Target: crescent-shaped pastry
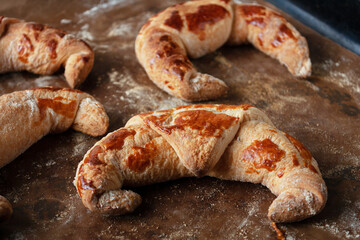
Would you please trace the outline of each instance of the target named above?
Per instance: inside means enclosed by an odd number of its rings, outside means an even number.
[[[222,179],[246,182],[260,183],[268,187],[277,197],[271,205],[268,212],[269,219],[274,222],[289,222],[302,220],[318,213],[323,209],[327,199],[327,189],[317,163],[310,153],[299,141],[287,134],[277,129],[263,112],[253,106],[247,105],[232,106],[228,105],[190,105],[166,110],[147,113],[135,116],[128,121],[125,127],[111,133],[94,145],[86,154],[83,160],[79,163],[74,182],[83,203],[90,210],[105,214],[117,215],[132,212],[141,202],[141,198],[136,192],[120,188],[139,186],[176,179],[183,177],[193,177],[210,176]]]
[[[214,51],[226,43],[233,44],[250,43],[266,54],[278,60],[287,67],[294,76],[305,77],[311,75],[311,63],[306,39],[282,16],[270,9],[259,5],[237,4],[227,0],[201,0],[186,2],[172,6],[150,18],[140,31],[136,39],[135,46],[136,55],[140,63],[144,68],[150,78],[157,86],[170,94],[187,101],[198,101],[218,98],[226,93],[228,88],[223,81],[212,76],[198,72],[190,61],[188,57],[197,58]]]
[[[61,30],[49,26],[31,22],[27,22],[17,19],[0,16],[0,73],[26,70],[33,73],[44,75],[50,75],[57,71],[63,66],[65,70],[64,75],[70,87],[74,88],[80,85],[86,78],[92,69],[94,61],[94,53],[90,46],[83,41]]]

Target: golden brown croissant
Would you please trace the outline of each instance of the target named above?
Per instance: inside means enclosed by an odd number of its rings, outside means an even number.
[[[102,105],[89,94],[77,90],[47,87],[15,92],[0,96],[0,123],[1,127],[0,132],[0,168],[9,163],[46,134],[62,132],[71,127],[76,130],[94,136],[104,135],[108,127],[108,118]],[[0,219],[6,219],[12,212],[10,204],[5,199],[0,197]]]
[[[327,189],[320,172],[317,163],[312,157],[309,151],[299,142],[290,136],[276,129],[267,116],[261,110],[249,105],[232,106],[228,105],[191,105],[160,111],[152,112],[135,116],[128,121],[125,127],[111,133],[98,142],[86,154],[78,167],[74,183],[84,205],[91,210],[105,214],[123,214],[133,211],[141,202],[141,197],[133,191],[121,190],[122,186],[138,186],[185,177],[208,175],[222,179],[258,183],[267,186],[277,197],[270,206],[268,215],[269,219],[275,222],[285,222],[298,221],[319,213],[325,205],[327,198]]]
[[[138,59],[152,81],[163,90],[186,101],[197,101],[217,98],[225,94],[228,88],[224,82],[210,75],[198,72],[188,58],[188,56],[194,58],[200,57],[217,49],[225,43],[234,44],[249,42],[261,51],[278,60],[287,67],[290,72],[296,76],[305,77],[311,74],[311,65],[307,43],[297,30],[280,15],[269,9],[259,5],[235,4],[231,1],[217,0],[200,0],[182,3],[170,7],[152,17],[141,29],[136,39],[135,50]]]
[[[25,22],[18,19],[0,16],[0,73],[15,71],[22,71],[24,70],[39,74],[47,75],[55,73],[60,67],[65,67],[65,78],[71,88],[77,87],[85,80],[92,68],[94,61],[94,54],[90,46],[83,41],[75,38],[75,37],[61,30],[44,25],[30,22]]]

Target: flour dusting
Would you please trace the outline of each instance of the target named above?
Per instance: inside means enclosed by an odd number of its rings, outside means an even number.
[[[120,105],[119,101],[115,101],[118,106],[110,105],[112,106],[105,105],[110,109],[116,107],[120,111],[125,111],[130,108],[130,109],[135,108],[138,113],[161,109],[166,109],[171,108],[176,106],[185,105],[186,103],[181,100],[171,96],[154,87],[138,83],[130,71],[124,68],[119,71],[115,69],[111,69],[107,74],[111,84],[108,87],[116,91],[119,95],[123,95],[119,98],[126,104],[122,104],[121,109],[119,106]],[[108,96],[108,98],[112,98],[116,96]]]
[[[76,36],[77,37],[81,39],[89,41],[93,41],[95,39],[93,35],[90,31],[89,28],[89,24],[87,24],[83,25],[80,29],[80,31],[77,31]]]
[[[68,24],[72,23],[72,20],[70,19],[61,19],[60,22],[60,24]]]
[[[119,4],[125,1],[126,0],[107,0],[109,1],[104,1],[101,3],[96,5],[90,9],[82,13],[83,16],[87,16],[87,17],[96,15],[107,11],[113,8]]]
[[[121,36],[127,35],[131,35],[133,31],[133,27],[132,27],[131,23],[126,23],[122,24],[114,24],[110,27],[108,35],[108,37]]]
[[[359,94],[360,92],[360,82],[358,81],[358,77],[354,71],[352,70],[346,72],[346,74],[343,72],[337,71],[338,67],[346,61],[344,60],[336,62],[330,59],[329,59],[319,63],[317,63],[313,64],[313,75],[316,76],[321,76],[326,81],[334,83],[339,86],[343,88],[352,89],[355,93]]]
[[[74,157],[81,157],[85,154],[87,150],[91,148],[91,143],[89,143],[89,136],[86,135],[82,133],[77,133],[79,132],[75,133],[72,139],[72,140],[74,143],[74,147],[73,147],[71,156]]]

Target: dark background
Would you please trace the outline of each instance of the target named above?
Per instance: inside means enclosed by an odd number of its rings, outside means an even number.
[[[267,0],[271,3],[291,15],[298,20],[312,28],[319,33],[327,37],[359,55],[360,55],[360,0],[281,0]]]

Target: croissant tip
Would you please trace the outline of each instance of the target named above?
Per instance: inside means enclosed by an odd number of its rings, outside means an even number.
[[[104,215],[109,215],[113,216],[122,215],[133,212],[142,202],[141,196],[136,193],[132,191],[122,190],[112,190],[102,194],[98,199],[98,202],[96,206],[97,211]]]

